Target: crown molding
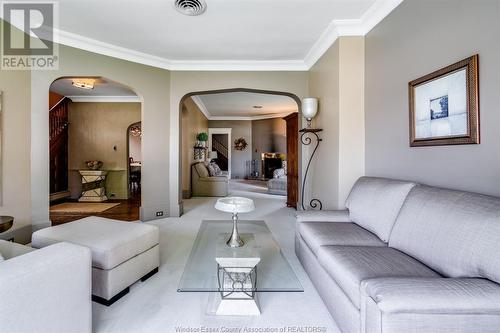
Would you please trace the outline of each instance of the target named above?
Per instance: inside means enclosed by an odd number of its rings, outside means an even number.
[[[191,98],[198,107],[205,117],[209,120],[217,120],[246,121],[259,120],[277,118],[284,117],[288,115],[298,111],[291,111],[272,114],[263,115],[249,116],[216,116],[212,115],[206,107],[201,98],[196,95],[191,96]]]
[[[360,19],[336,20],[332,21],[314,44],[306,56],[304,62],[309,70],[333,44],[339,37],[350,36],[364,36],[369,32],[388,15],[400,4],[405,0],[376,0]]]
[[[203,60],[189,61],[172,60],[171,63],[170,70],[181,71],[307,71],[308,69],[303,60],[279,60],[275,61],[265,60]]]
[[[251,121],[269,119],[286,117],[292,113],[297,113],[297,111],[291,111],[287,112],[279,113],[265,115],[249,116],[212,116],[207,120],[216,120],[220,121],[224,120],[235,121]]]
[[[137,103],[141,102],[140,98],[137,96],[65,96],[68,98],[73,102],[91,102],[110,103],[114,102],[125,103]]]
[[[168,59],[129,49],[100,41],[58,29],[56,31],[56,36],[61,44],[96,53],[133,62],[174,71],[308,71],[334,43],[341,36],[364,36],[380,22],[404,0],[376,0],[360,19],[334,20],[330,23],[310,49],[303,60],[175,60]]]
[[[103,42],[76,34],[57,29],[55,32],[58,37],[60,43],[72,47],[116,58],[142,64],[165,69],[171,69],[172,64],[170,60],[164,58],[133,50],[126,48]]]
[[[203,114],[207,119],[210,119],[211,115],[210,113],[203,102],[199,96],[194,95],[190,97],[193,101],[198,107]]]

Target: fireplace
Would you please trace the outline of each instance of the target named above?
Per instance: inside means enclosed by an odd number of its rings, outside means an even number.
[[[263,155],[262,153],[263,167],[263,176],[265,179],[269,179],[273,178],[274,169],[275,170],[283,167],[283,160],[285,159],[285,155],[283,154],[271,153],[264,153]]]

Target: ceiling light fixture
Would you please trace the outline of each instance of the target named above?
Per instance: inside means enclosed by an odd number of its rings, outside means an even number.
[[[135,137],[142,137],[142,130],[140,125],[135,125],[130,127],[130,134]]]
[[[203,14],[205,11],[207,6],[204,0],[176,0],[174,5],[177,11],[185,15],[190,16],[197,16]]]
[[[75,79],[72,81],[72,85],[79,88],[89,90],[94,89],[95,81],[96,80],[90,79]]]

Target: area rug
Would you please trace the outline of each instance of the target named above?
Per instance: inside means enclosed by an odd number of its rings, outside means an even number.
[[[74,203],[64,203],[60,204],[50,207],[50,212],[53,213],[100,213],[117,206],[121,203],[83,203]]]

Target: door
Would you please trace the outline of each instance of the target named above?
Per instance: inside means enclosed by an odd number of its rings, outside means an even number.
[[[287,200],[286,204],[289,207],[297,208],[298,194],[298,113],[295,113],[283,118],[286,122],[286,129],[287,151]]]

